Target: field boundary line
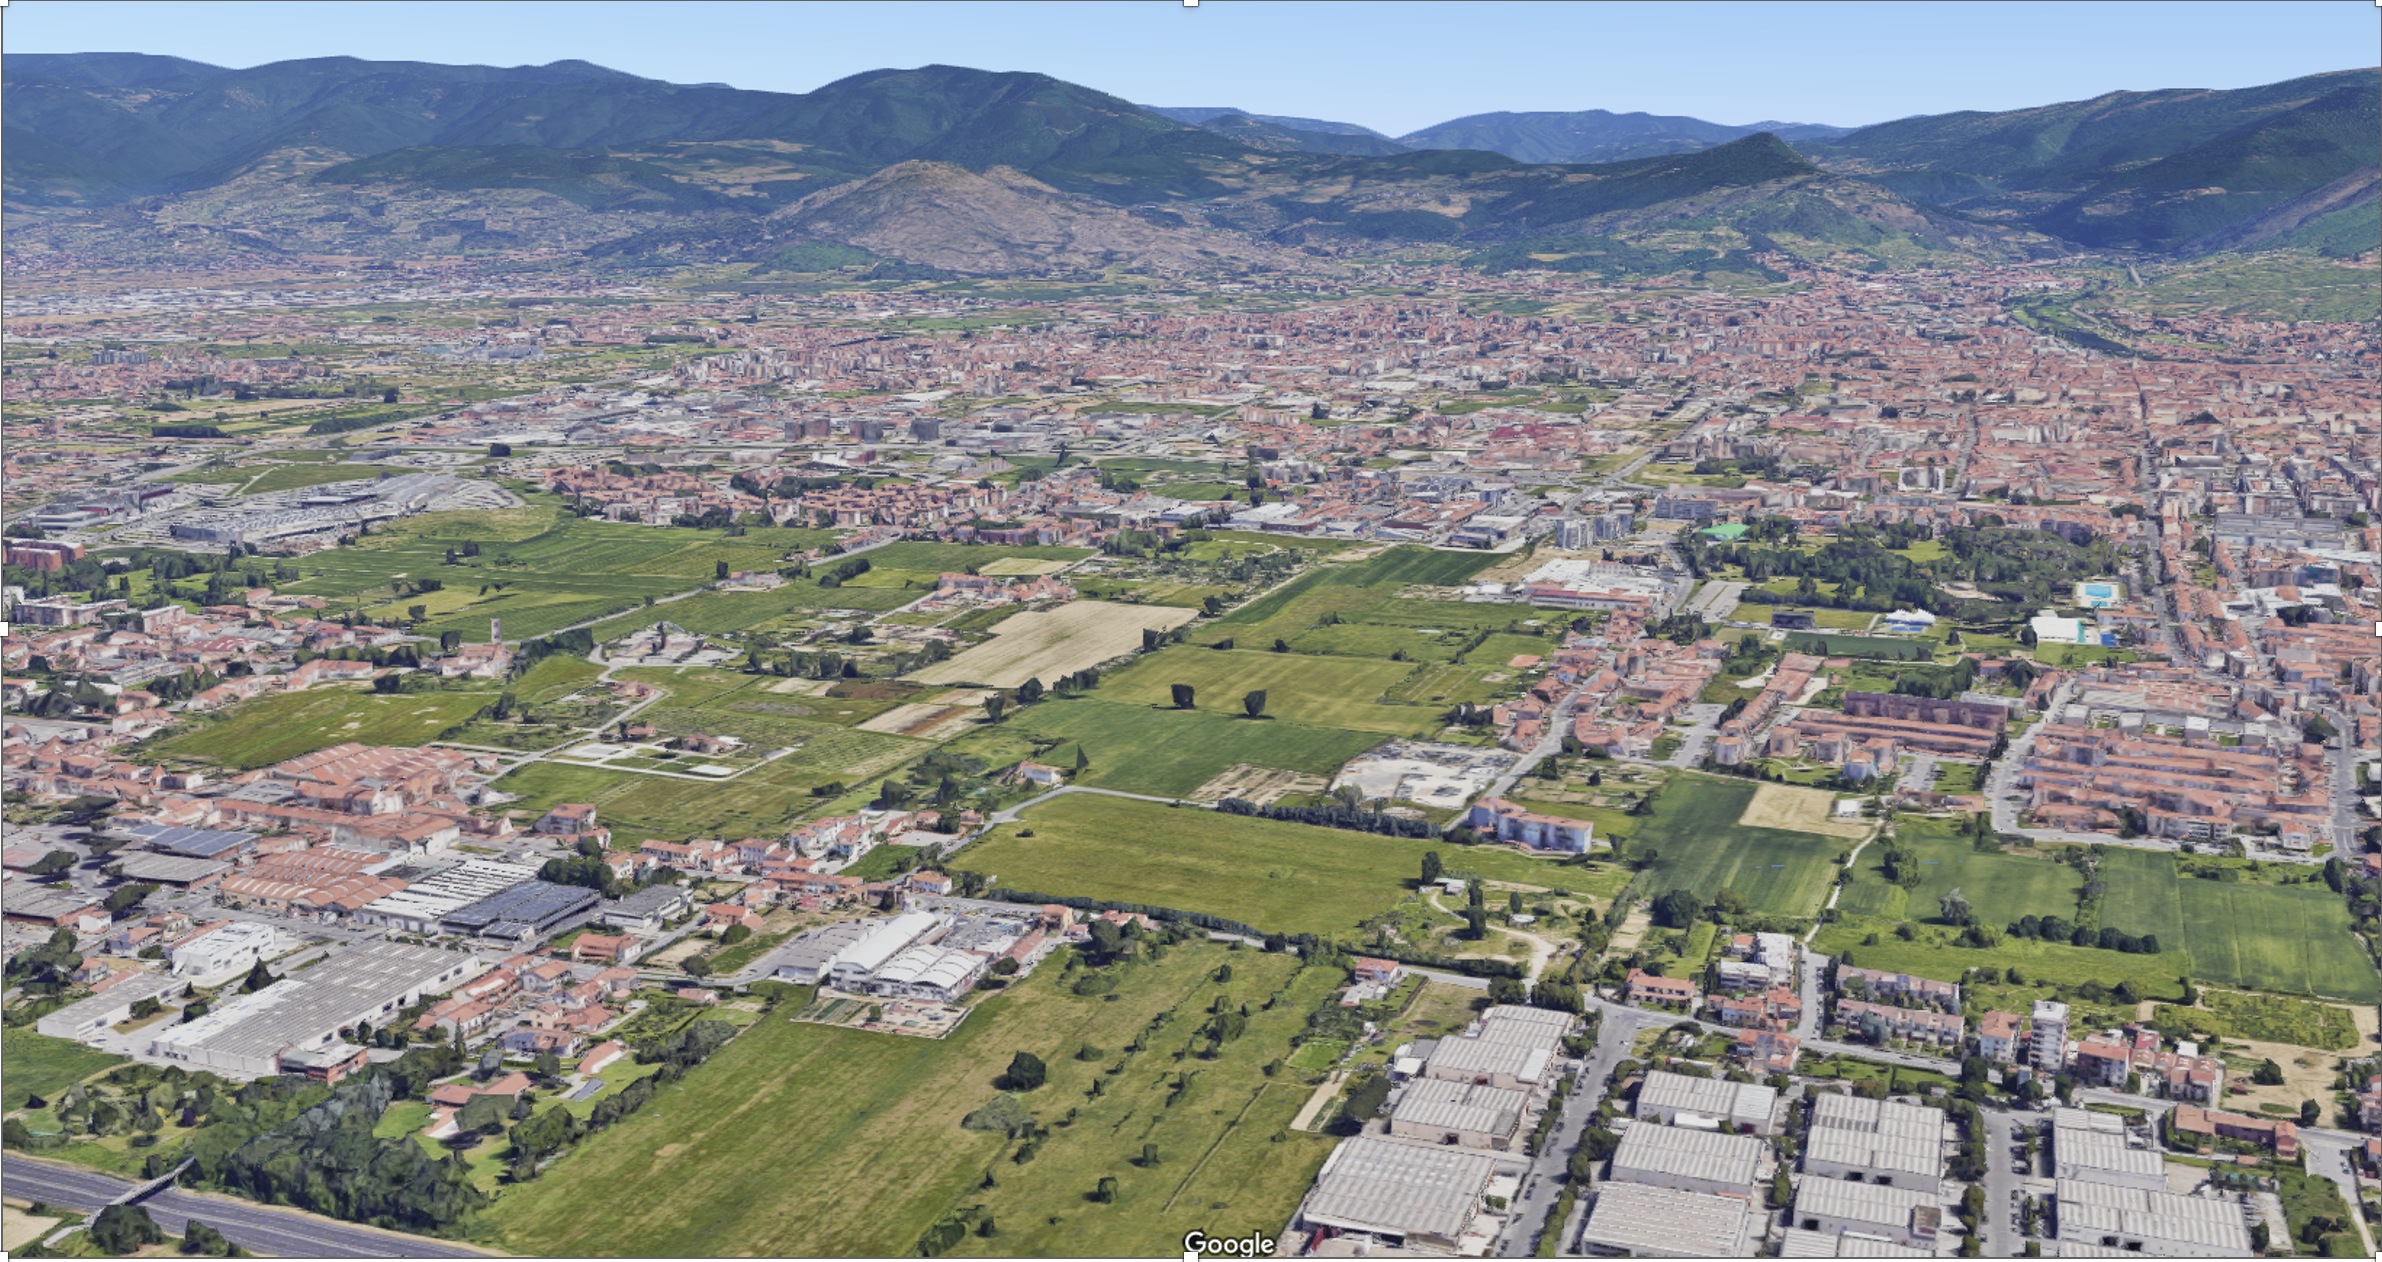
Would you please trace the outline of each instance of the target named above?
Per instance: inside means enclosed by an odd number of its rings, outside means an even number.
[[[1209,1148],[1187,1173],[1161,1208],[1161,1214],[1170,1211],[1175,1201],[1197,1175],[1225,1140],[1235,1133],[1248,1113],[1272,1083],[1266,1082],[1259,1085],[1243,1108],[1211,1144]]]

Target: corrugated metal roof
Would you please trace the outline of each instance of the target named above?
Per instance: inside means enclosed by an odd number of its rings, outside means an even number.
[[[1301,1213],[1306,1220],[1327,1225],[1397,1235],[1422,1234],[1453,1240],[1461,1235],[1472,1219],[1497,1164],[1489,1155],[1447,1146],[1427,1146],[1362,1136],[1345,1140],[1326,1161]]]
[[[1721,1258],[1745,1255],[1750,1202],[1742,1199],[1687,1192],[1623,1182],[1601,1184],[1582,1236],[1584,1242],[1627,1250],[1634,1254]]]
[[[1448,1128],[1500,1137],[1510,1136],[1516,1128],[1528,1102],[1528,1093],[1482,1085],[1423,1078],[1408,1083],[1391,1115],[1394,1122],[1420,1126]]]
[[[2057,1218],[2062,1241],[2074,1236],[2086,1239],[2106,1235],[2145,1241],[2171,1241],[2200,1248],[2225,1250],[2220,1256],[2248,1256],[2250,1242],[2240,1204],[2230,1198],[2198,1197],[2064,1178],[2056,1182]]]
[[[1633,1173],[1670,1175],[1750,1187],[1755,1180],[1757,1165],[1766,1144],[1758,1138],[1668,1126],[1639,1124],[1631,1126],[1624,1134],[1613,1157],[1612,1176],[1615,1181],[1627,1181]]]

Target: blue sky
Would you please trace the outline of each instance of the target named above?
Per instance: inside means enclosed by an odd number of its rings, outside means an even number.
[[[1358,123],[1395,135],[1459,116],[1494,111],[1602,109],[1688,115],[1730,124],[1769,120],[1857,125],[1921,113],[2019,108],[2127,89],[2247,86],[2374,62],[2382,14],[2370,0],[1936,0],[1926,3],[1675,0],[1671,3],[1205,0],[1192,10],[1173,0],[791,2],[340,0],[324,3],[164,0],[17,0],[0,12],[8,52],[163,52],[232,67],[326,55],[512,66],[576,58],[655,78],[799,93],[861,70],[943,63],[1047,73],[1150,105],[1217,106]]]

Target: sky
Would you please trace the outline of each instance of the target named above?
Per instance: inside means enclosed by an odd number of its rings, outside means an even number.
[[[874,2],[711,0],[351,0],[299,5],[280,0],[16,0],[0,9],[6,51],[167,53],[234,68],[319,55],[516,66],[574,58],[657,79],[801,93],[862,70],[944,63],[994,70],[1039,71],[1148,105],[1221,107],[1355,123],[1395,136],[1477,112],[1600,109],[1686,115],[1727,124],[1770,121],[1860,125],[1918,114],[2021,108],[2133,89],[2244,87],[2376,62],[2382,12],[2372,0],[1944,0],[1906,4],[1824,0],[1497,3],[1486,0],[1198,0],[878,0]]]

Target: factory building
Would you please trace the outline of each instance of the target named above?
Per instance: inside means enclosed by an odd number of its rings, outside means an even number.
[[[1531,1099],[1528,1093],[1488,1086],[1419,1077],[1407,1083],[1391,1112],[1389,1128],[1391,1134],[1481,1149],[1508,1149],[1514,1144]]]
[[[1776,1134],[1777,1090],[1763,1084],[1731,1082],[1658,1070],[1647,1072],[1636,1099],[1635,1118],[1699,1130],[1718,1130],[1725,1122],[1741,1133]]]
[[[1452,1146],[1429,1146],[1361,1135],[1344,1141],[1327,1159],[1299,1212],[1300,1227],[1372,1236],[1389,1244],[1452,1252],[1461,1251],[1497,1175],[1496,1158]]]
[[[1944,1206],[1934,1193],[1915,1189],[1826,1178],[1805,1177],[1797,1185],[1791,1224],[1803,1230],[1842,1235],[1857,1235],[1915,1249],[1932,1251],[1943,1232]]]
[[[1611,1161],[1610,1180],[1712,1195],[1748,1196],[1761,1176],[1767,1145],[1759,1138],[1684,1128],[1640,1123],[1631,1125],[1624,1133]]]
[[[379,942],[356,946],[258,991],[226,999],[198,1021],[158,1028],[147,1048],[148,1056],[243,1079],[283,1073],[285,1065],[301,1072],[325,1061],[343,1063],[361,1049],[346,1046],[345,1039],[362,1022],[380,1026],[426,995],[442,993],[486,970],[487,965],[465,953]]]
[[[1611,1182],[1601,1185],[1580,1239],[1581,1252],[1587,1255],[1676,1258],[1722,1258],[1750,1256],[1749,1236],[1760,1232],[1749,1201],[1741,1197],[1706,1195],[1632,1183]]]
[[[1901,1187],[1940,1195],[1949,1124],[1942,1110],[1828,1092],[1816,1097],[1804,1150],[1805,1174]]]
[[[2057,1232],[2063,1256],[2074,1245],[2111,1249],[2155,1257],[2249,1257],[2252,1253],[2241,1200],[2231,1196],[2194,1196],[2061,1177],[2055,1184]]]

